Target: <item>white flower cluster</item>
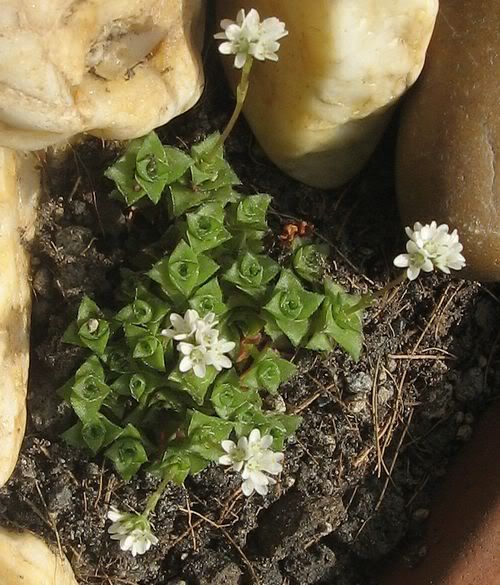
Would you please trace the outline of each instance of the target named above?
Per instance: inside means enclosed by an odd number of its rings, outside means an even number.
[[[270,435],[261,436],[259,429],[253,429],[248,438],[241,437],[237,444],[229,440],[222,441],[221,445],[226,454],[219,458],[219,464],[231,466],[235,472],[240,472],[243,480],[242,485],[242,490],[245,496],[251,496],[255,490],[259,495],[266,495],[268,491],[268,486],[276,483],[275,479],[265,474],[278,475],[282,470],[282,463],[284,456],[282,452],[275,452],[270,449],[274,438]]]
[[[187,372],[192,369],[195,375],[200,378],[205,377],[207,366],[213,366],[218,371],[231,368],[232,362],[226,354],[234,349],[235,343],[219,337],[219,331],[214,327],[219,323],[215,319],[215,313],[209,313],[202,319],[196,310],[188,309],[183,317],[175,313],[170,315],[171,327],[162,331],[161,335],[179,342],[177,348],[182,356],[179,366],[180,372]]]
[[[409,238],[406,247],[407,253],[398,255],[394,260],[395,267],[406,268],[409,280],[415,280],[419,275],[421,271],[430,272],[436,268],[449,275],[450,269],[459,270],[465,266],[465,258],[461,253],[463,249],[456,229],[449,233],[449,227],[445,224],[437,225],[437,221],[433,221],[429,224],[415,223],[412,230],[409,226],[405,230]]]
[[[158,540],[151,531],[151,527],[148,521],[144,516],[136,514],[120,512],[115,507],[111,507],[107,516],[112,523],[108,530],[112,539],[119,541],[120,547],[124,552],[130,550],[134,558],[137,554],[141,555],[148,551],[152,545],[156,545]]]
[[[246,14],[242,8],[238,13],[235,21],[228,19],[222,20],[220,24],[223,31],[213,36],[217,39],[224,40],[219,47],[219,51],[224,55],[235,54],[234,67],[241,69],[249,56],[262,61],[267,60],[277,61],[278,57],[276,54],[280,47],[279,40],[288,34],[284,23],[275,17],[266,18],[261,23],[259,13],[253,8]]]

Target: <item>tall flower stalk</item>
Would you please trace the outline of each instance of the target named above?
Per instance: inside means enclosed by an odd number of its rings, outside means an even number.
[[[220,22],[222,31],[214,35],[215,39],[224,41],[219,45],[219,53],[226,55],[235,55],[234,67],[241,70],[241,76],[236,91],[236,101],[235,108],[229,121],[213,149],[209,154],[206,160],[210,160],[225,142],[233,128],[241,112],[248,93],[251,72],[254,59],[262,61],[267,60],[278,61],[277,51],[280,47],[279,40],[288,34],[284,23],[274,16],[261,21],[257,10],[252,9],[246,14],[242,8],[238,13],[235,21],[224,19]]]
[[[241,73],[241,77],[236,90],[236,104],[230,119],[227,124],[223,132],[220,136],[214,148],[213,152],[217,152],[224,143],[229,135],[232,131],[242,111],[248,92],[250,78],[250,74],[254,59],[250,55],[245,62]]]

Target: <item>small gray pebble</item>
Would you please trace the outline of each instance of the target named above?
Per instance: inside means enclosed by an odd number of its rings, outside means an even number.
[[[392,359],[389,359],[387,362],[387,368],[390,373],[391,373],[395,372],[397,368],[397,364],[396,360]]]
[[[429,517],[430,513],[429,509],[423,508],[419,508],[413,512],[412,516],[415,521],[420,522],[424,521]]]
[[[50,272],[48,268],[42,266],[34,274],[32,283],[33,287],[37,294],[41,296],[46,297],[50,296],[52,288],[52,277]]]
[[[348,407],[349,411],[353,414],[359,414],[363,412],[367,407],[366,398],[361,394],[357,394],[359,395],[354,396],[348,400]]]
[[[467,413],[464,419],[467,424],[471,425],[473,424],[475,419],[473,414],[471,413]]]
[[[353,394],[366,394],[371,392],[373,383],[370,375],[366,372],[362,372],[358,374],[351,376],[348,380],[348,390]]]
[[[378,403],[381,404],[385,404],[393,397],[394,393],[394,391],[390,388],[386,386],[380,386],[378,389],[378,395],[377,393]]]
[[[473,433],[473,429],[470,425],[464,424],[458,428],[456,438],[457,436],[457,439],[463,442],[468,442],[471,438]]]

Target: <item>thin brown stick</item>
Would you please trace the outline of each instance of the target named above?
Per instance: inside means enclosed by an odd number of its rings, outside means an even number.
[[[389,472],[385,481],[384,486],[376,506],[375,507],[375,513],[379,510],[386,493],[388,485],[392,478],[391,476],[400,453],[400,450],[407,433],[413,417],[414,410],[412,409],[409,416],[406,424],[399,441],[389,469]]]
[[[391,417],[389,431],[382,447],[382,455],[383,457],[392,439],[393,432],[402,402],[403,389],[405,384],[411,360],[407,360],[405,366],[402,376],[397,386],[396,402],[393,413]],[[448,293],[452,285],[448,284],[438,303],[433,310],[431,316],[418,339],[414,345],[409,355],[415,355],[420,345],[439,313],[448,296]]]
[[[38,482],[36,478],[34,481],[36,489],[38,493],[40,499],[44,507],[48,520],[49,525],[53,531],[55,535],[60,556],[63,557],[63,553],[60,536],[58,531],[57,526],[52,514],[49,511]]]
[[[94,504],[94,508],[97,508],[99,502],[102,494],[103,488],[103,481],[104,465],[104,461],[101,466],[99,478],[99,487],[97,496]]]
[[[307,399],[299,405],[293,409],[293,414],[298,414],[310,406],[322,395],[322,390],[318,391],[312,396]]]
[[[170,544],[170,548],[174,547],[188,536],[191,532],[191,527],[190,527],[182,533]],[[200,519],[193,523],[192,528],[195,529],[202,525],[205,521],[204,519]]]
[[[314,457],[303,443],[297,438],[296,437],[296,442],[300,445],[305,452],[316,464],[316,465],[320,466],[320,462]]]
[[[465,282],[461,282],[453,292],[447,301],[442,310],[439,316],[436,320],[436,323],[434,335],[435,340],[439,339],[438,338],[438,332],[440,321],[445,314],[448,308],[465,284]]]
[[[221,523],[231,514],[234,507],[242,496],[243,494],[241,488],[238,488],[234,493],[232,498],[229,498],[228,502],[223,509],[219,517],[219,523]]]
[[[483,380],[483,390],[486,389],[487,384],[488,380],[488,376],[491,369],[491,366],[493,359],[494,354],[497,348],[498,343],[500,340],[500,331],[499,331],[492,345],[486,365]]]
[[[209,518],[193,510],[192,509],[190,513],[197,516],[215,528],[219,529],[239,553],[243,561],[247,566],[251,574],[254,581],[257,585],[261,585],[260,581],[250,561],[241,548],[230,535],[225,528],[225,525],[218,524]],[[189,514],[188,510],[180,507],[179,506],[178,510]]]
[[[480,284],[481,289],[490,296],[493,300],[499,304],[500,304],[500,298],[493,293],[488,287],[483,284],[482,285]]]
[[[405,506],[405,508],[407,508],[411,507],[411,506],[418,495],[424,488],[427,484],[431,477],[431,474],[428,474],[421,483],[413,495],[410,499]]]
[[[377,457],[377,477],[380,478],[382,470],[382,456],[380,444],[379,417],[378,419],[378,398],[377,394],[378,382],[380,367],[380,357],[377,361],[372,387],[372,407],[373,421],[374,435]]]
[[[188,523],[190,531],[192,536],[193,548],[194,551],[197,551],[197,543],[196,536],[193,525],[192,520],[192,513],[189,498],[187,491],[186,492],[186,506],[188,513]]]
[[[425,354],[420,354],[409,355],[401,354],[391,354],[387,356],[390,358],[396,360],[408,360],[412,361],[429,360],[431,361],[438,360],[444,361],[457,359],[457,356],[439,355]]]

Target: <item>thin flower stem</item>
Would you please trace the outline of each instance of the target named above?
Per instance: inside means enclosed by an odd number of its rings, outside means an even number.
[[[154,511],[158,502],[163,494],[170,480],[168,478],[164,478],[155,491],[148,499],[145,510],[144,509],[143,515],[146,519],[150,513]]]
[[[370,293],[362,296],[360,300],[354,305],[345,311],[347,315],[349,315],[368,308],[371,306],[376,299],[384,296],[392,289],[406,280],[407,276],[407,271],[405,270],[396,278],[387,283],[384,287],[373,293]]]
[[[232,115],[222,134],[210,153],[205,157],[205,161],[210,161],[225,142],[227,138],[233,129],[242,110],[248,91],[250,74],[254,59],[249,55],[246,60],[245,64],[242,69],[241,77],[236,92],[236,104]]]

